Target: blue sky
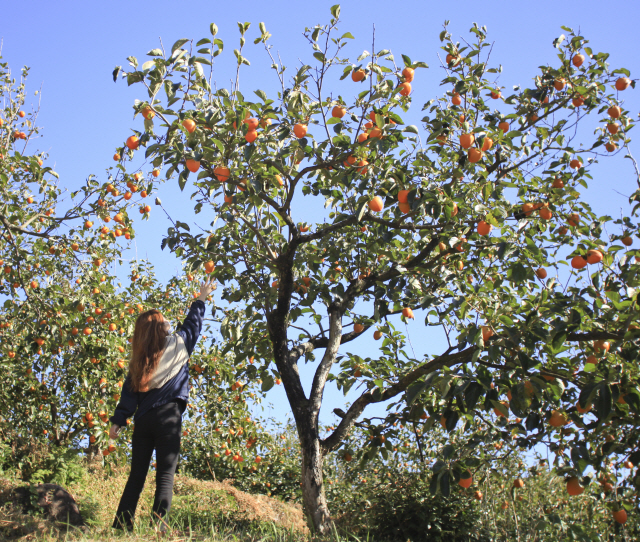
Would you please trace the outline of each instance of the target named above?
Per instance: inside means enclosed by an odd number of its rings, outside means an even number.
[[[252,65],[242,69],[241,90],[247,95],[258,87],[273,95],[278,84],[263,48],[251,42],[259,34],[258,23],[263,21],[272,36],[271,42],[291,69],[312,53],[301,33],[305,26],[328,22],[330,2],[241,1],[231,2],[200,1],[108,2],[26,0],[7,4],[3,10],[2,55],[18,76],[21,65],[30,66],[29,100],[37,106],[33,91],[42,88],[41,107],[38,124],[44,128],[43,137],[30,149],[48,152],[63,185],[73,190],[92,172],[102,179],[116,147],[121,146],[133,128],[142,130],[142,118],[133,119],[133,101],[147,97],[141,86],[128,87],[123,80],[114,85],[111,72],[116,65],[126,66],[129,54],[143,61],[146,52],[158,46],[160,37],[167,49],[178,39],[209,37],[209,24],[214,21],[219,27],[218,37],[225,41],[225,51],[214,66],[214,81],[224,87],[235,74],[233,51],[238,41],[237,21],[252,21],[244,53]],[[473,22],[488,26],[489,38],[494,43],[491,60],[505,68],[498,81],[509,89],[514,85],[530,85],[538,66],[555,61],[552,40],[562,33],[561,24],[581,31],[595,51],[609,52],[611,66],[629,68],[633,78],[640,72],[635,24],[640,10],[635,2],[617,2],[615,9],[606,9],[602,3],[589,0],[580,2],[483,2],[460,0],[454,3],[408,0],[397,4],[375,0],[343,2],[340,30],[356,36],[345,54],[353,58],[371,47],[374,24],[376,50],[387,47],[399,58],[400,52],[428,63],[431,69],[418,71],[413,86],[414,107],[404,120],[419,125],[421,104],[446,90],[438,85],[443,75],[436,54],[441,53],[438,35],[445,20],[450,20],[449,31],[456,37],[466,37]],[[621,208],[627,210],[627,197],[636,187],[631,163],[619,156],[593,167],[594,180],[585,196],[597,212],[619,217]],[[138,237],[132,254],[152,260],[161,280],[179,270],[179,262],[158,247],[169,222],[155,206],[147,223],[137,225]],[[424,333],[423,317],[410,325],[415,352],[436,354],[444,348],[442,337],[435,332]],[[173,182],[163,187],[159,195],[173,218],[188,217],[192,211],[187,190],[181,198]],[[321,417],[324,422],[332,423],[331,409],[343,401],[340,393],[330,388]],[[273,413],[281,418],[289,412],[281,386],[267,398],[278,406]],[[375,355],[375,346],[369,337],[352,343],[362,356]],[[623,95],[635,117],[640,109],[638,93],[630,89]],[[347,80],[337,88],[350,92]],[[309,378],[309,368],[302,368],[303,378]]]

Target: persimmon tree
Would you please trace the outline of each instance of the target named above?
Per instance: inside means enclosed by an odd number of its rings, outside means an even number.
[[[127,460],[130,431],[125,430],[117,443],[107,440],[108,417],[119,399],[120,387],[126,375],[129,356],[129,340],[139,311],[157,307],[175,326],[179,325],[196,290],[201,273],[183,273],[160,284],[149,261],[127,260],[130,239],[135,238],[134,219],[137,214],[148,216],[150,195],[154,187],[147,181],[159,178],[159,170],[126,172],[121,158],[133,154],[134,140],[129,139],[114,155],[116,165],[107,171],[107,182],[100,184],[93,176],[73,194],[46,163],[48,158],[44,153],[27,151],[36,144],[41,131],[36,124],[38,111],[25,112],[27,68],[22,71],[22,80],[16,83],[7,64],[2,64],[2,97],[6,105],[0,118],[1,153],[0,174],[2,201],[0,251],[0,358],[5,375],[0,386],[0,428],[5,443],[16,450],[14,457],[23,472],[30,472],[32,458],[20,452],[21,447],[28,451],[33,441],[44,441],[60,450],[85,451],[91,457],[100,452],[111,461]],[[211,446],[210,435],[216,436],[213,457],[224,458],[214,466],[219,474],[245,470],[255,479],[265,472],[281,472],[278,453],[268,455],[272,438],[250,418],[246,400],[259,400],[249,382],[236,379],[237,362],[206,347],[211,324],[223,319],[214,313],[206,316],[203,338],[191,359],[191,397],[184,436],[186,454],[182,462],[188,471],[200,476],[208,474],[206,456],[198,450]],[[215,393],[216,413],[210,416],[201,403],[224,385],[233,393]],[[293,479],[285,486],[273,488],[279,494],[292,494]]]
[[[479,440],[527,449],[542,443],[557,451],[556,471],[588,484],[587,466],[601,472],[608,457],[638,459],[638,319],[634,208],[621,220],[596,215],[580,193],[591,179],[591,165],[611,154],[628,153],[629,132],[634,125],[619,97],[632,83],[627,70],[610,68],[607,53],[593,53],[586,39],[570,30],[553,42],[558,60],[534,74],[531,86],[509,92],[498,84],[500,69],[489,62],[486,29],[473,25],[470,42],[456,43],[445,27],[440,36],[443,93],[424,104],[420,127],[404,122],[412,103],[412,85],[419,85],[426,64],[373,47],[352,62],[342,56],[352,34],[338,32],[340,6],[333,6],[331,22],[304,30],[312,55],[289,78],[282,62],[273,55],[264,23],[254,43],[264,45],[279,91],[240,92],[240,68],[250,63],[245,48],[250,24],[240,24],[237,70],[230,89],[213,86],[213,61],[224,45],[212,23],[210,38],[178,40],[170,50],[152,49],[143,65],[129,56],[131,70],[115,69],[128,83],[144,85],[147,95],[133,106],[145,119],[144,130],[135,132],[146,158],[176,181],[194,203],[194,215],[177,217],[161,245],[178,254],[192,271],[203,268],[224,286],[222,299],[230,304],[220,328],[222,341],[212,347],[239,360],[236,376],[261,381],[264,392],[281,379],[295,420],[302,454],[302,488],[305,510],[317,531],[326,532],[331,523],[323,486],[323,458],[339,449],[368,406],[386,402],[389,411],[384,421],[362,420],[378,435],[356,451],[359,460],[390,453],[398,420],[414,420],[428,430],[435,422],[466,434],[466,446],[444,446],[433,468],[431,490],[448,493],[450,486],[479,468],[482,458],[468,453]],[[330,433],[321,435],[318,424],[325,386],[331,380],[346,392],[356,384],[364,387]],[[413,351],[398,323],[417,316],[445,333],[448,346],[444,351]],[[379,356],[364,357],[348,343],[364,334],[381,340]],[[629,504],[623,491],[633,485],[630,477],[607,497],[614,511]],[[315,373],[306,394],[298,364],[315,363]]]
[[[17,81],[6,62],[0,66],[0,92],[4,105],[0,119],[0,359],[3,371],[0,393],[3,441],[15,447],[35,439],[49,439],[53,445],[71,449],[86,448],[91,455],[110,446],[104,433],[107,414],[114,406],[124,374],[127,343],[136,315],[159,295],[157,282],[148,263],[134,261],[123,270],[123,253],[135,233],[129,211],[141,209],[146,217],[149,208],[143,204],[151,189],[141,172],[126,174],[119,155],[116,166],[109,169],[107,182],[101,183],[92,175],[72,193],[47,164],[48,155],[28,150],[36,144],[41,131],[36,125],[38,109],[28,112],[26,106],[26,67]],[[164,304],[169,312],[184,309],[184,301],[173,296]]]

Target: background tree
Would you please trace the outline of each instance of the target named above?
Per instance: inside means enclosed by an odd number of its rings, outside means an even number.
[[[619,220],[597,216],[579,194],[590,178],[589,163],[627,147],[633,124],[617,95],[633,84],[626,69],[610,69],[606,53],[593,53],[586,39],[570,31],[553,42],[559,55],[556,66],[543,66],[530,87],[507,95],[495,82],[499,68],[491,67],[485,28],[471,27],[472,42],[455,43],[445,28],[441,33],[445,94],[423,105],[422,129],[404,123],[412,89],[426,65],[403,55],[400,67],[391,51],[371,49],[352,63],[339,55],[351,33],[338,33],[339,6],[334,6],[329,24],[305,29],[314,59],[285,80],[285,67],[273,57],[263,23],[255,43],[263,43],[282,88],[274,98],[256,89],[257,103],[240,93],[239,80],[249,23],[241,24],[235,82],[231,89],[214,88],[204,69],[224,48],[213,24],[210,38],[177,41],[170,50],[154,49],[142,66],[130,56],[131,72],[117,67],[113,74],[144,85],[149,96],[134,105],[145,118],[145,132],[136,133],[148,159],[191,192],[195,213],[211,224],[195,234],[187,216],[175,221],[163,242],[194,271],[203,268],[224,285],[223,299],[230,304],[221,328],[223,344],[213,347],[243,363],[235,375],[261,381],[264,392],[281,379],[291,406],[302,450],[302,484],[305,509],[319,532],[328,530],[331,519],[324,494],[323,460],[340,447],[368,405],[387,402],[387,419],[374,423],[378,446],[366,445],[357,453],[364,460],[390,453],[398,420],[424,420],[425,431],[438,422],[450,432],[462,423],[469,446],[513,436],[509,445],[527,449],[543,442],[556,452],[558,473],[582,478],[588,465],[600,472],[607,457],[630,454],[637,463],[638,351],[637,265],[632,244],[638,226],[629,216]],[[442,327],[450,344],[444,352],[415,352],[392,323],[417,314],[425,315],[425,325]],[[326,383],[332,379],[345,391],[357,383],[365,387],[329,434],[321,436],[318,419]],[[483,464],[480,457],[463,457],[449,444],[433,468],[431,489],[448,494],[451,484]],[[366,358],[338,349],[365,333],[382,340],[379,358]],[[355,97],[346,99],[331,92],[338,71],[353,82]],[[317,363],[309,394],[305,393],[297,368],[301,361]],[[608,498],[614,511],[629,504],[621,498],[631,479]],[[323,221],[297,223],[293,216],[313,216],[314,210]],[[588,134],[584,122],[591,122],[596,134]],[[609,221],[616,225],[616,233],[607,231]]]
[[[12,450],[5,456],[10,465],[17,465],[25,479],[39,471],[53,477],[59,470],[43,469],[42,456],[33,452],[37,448],[47,452],[60,469],[80,451],[92,458],[98,453],[117,462],[128,460],[130,432],[126,429],[118,443],[108,441],[108,417],[115,407],[128,366],[130,339],[137,314],[149,308],[159,308],[175,327],[180,324],[193,297],[197,297],[196,277],[189,272],[172,278],[165,284],[160,284],[149,261],[127,260],[131,239],[135,239],[134,220],[136,213],[147,217],[151,208],[147,203],[154,188],[149,180],[158,178],[159,171],[125,173],[121,157],[134,152],[126,144],[113,156],[117,164],[107,171],[107,182],[101,184],[91,175],[81,189],[71,195],[57,184],[57,174],[44,164],[48,157],[42,152],[27,153],[27,144],[34,145],[41,130],[35,124],[38,112],[25,113],[26,77],[29,70],[23,69],[21,82],[15,81],[7,64],[2,64],[2,97],[7,105],[0,120],[2,155],[0,163],[1,200],[0,275],[0,362],[5,373],[0,388],[0,427],[4,444]],[[192,398],[185,435],[187,454],[183,462],[189,471],[202,475],[203,459],[197,452],[205,427],[226,447],[217,454],[228,460],[228,468],[221,460],[215,466],[222,477],[246,466],[247,473],[276,469],[277,459],[258,455],[271,437],[262,432],[248,414],[247,401],[253,393],[237,379],[228,359],[202,347],[213,322],[223,320],[209,314],[205,320],[204,339],[192,357]],[[200,403],[204,394],[215,400],[216,413],[209,420]],[[223,386],[235,394],[220,393]]]
[[[115,273],[122,269],[124,251],[135,234],[130,211],[139,209],[145,217],[151,208],[144,204],[152,189],[142,173],[126,174],[117,155],[118,165],[108,171],[108,181],[101,184],[91,175],[77,192],[70,193],[59,186],[56,173],[46,164],[48,157],[42,152],[28,152],[28,146],[34,146],[40,131],[36,124],[38,111],[25,112],[27,68],[22,70],[20,82],[15,80],[6,62],[0,66],[0,95],[5,105],[0,118],[0,298],[0,362],[4,371],[0,389],[0,418],[4,442],[14,450],[13,463],[24,463],[24,472],[29,472],[29,448],[35,442],[48,438],[53,445],[66,449],[86,448],[90,454],[115,448],[105,435],[108,412],[115,406],[126,371],[127,360],[126,347],[137,314],[151,303],[157,303],[177,320],[185,304],[180,298],[161,296],[149,263],[135,261],[120,274],[128,277],[124,288]],[[181,277],[181,285],[186,291],[187,277]]]

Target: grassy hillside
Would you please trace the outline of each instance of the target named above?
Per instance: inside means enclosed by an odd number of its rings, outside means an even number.
[[[473,485],[467,489],[452,487],[450,496],[430,495],[430,476],[418,472],[410,472],[401,465],[381,464],[347,465],[327,477],[327,497],[339,532],[330,538],[336,542],[366,540],[405,542],[490,542],[554,542],[558,540],[577,540],[583,542],[640,540],[640,527],[636,510],[629,510],[629,521],[623,527],[613,520],[609,504],[613,490],[593,481],[581,496],[567,495],[565,480],[545,463],[527,468],[515,457],[501,464],[500,470],[483,469],[475,473]],[[136,529],[133,534],[114,532],[110,526],[129,472],[128,466],[103,467],[101,460],[87,467],[77,459],[57,464],[43,459],[25,467],[20,474],[9,472],[9,461],[4,461],[5,472],[0,471],[0,540],[157,540],[157,535],[149,523],[155,485],[155,472],[151,470],[136,514]],[[285,542],[310,542],[313,538],[306,526],[300,506],[282,498],[266,496],[258,483],[238,480],[248,491],[239,491],[232,481],[199,480],[179,473],[176,477],[170,521],[171,532],[164,540],[181,541],[191,540]],[[19,502],[16,489],[28,486],[24,480],[60,483],[74,498],[87,524],[84,528],[68,527],[45,519],[41,509],[27,493],[26,500]],[[278,475],[268,476],[262,485],[273,488],[278,482]],[[12,469],[25,462],[15,455]]]
[[[176,475],[170,522],[173,532],[165,540],[286,540],[295,541],[305,539],[308,534],[301,508],[263,495],[253,495],[236,490],[229,482],[201,481],[180,475]],[[38,507],[30,504],[24,506],[17,504],[14,488],[27,485],[16,477],[6,473],[0,477],[0,539],[17,540],[99,540],[104,541],[122,539],[110,526],[128,475],[128,468],[117,468],[110,472],[97,465],[84,470],[80,478],[65,487],[77,502],[88,525],[82,529],[56,524],[44,518]],[[131,535],[133,540],[155,540],[157,536],[149,524],[149,520],[155,486],[155,472],[150,472],[137,511],[135,532]]]

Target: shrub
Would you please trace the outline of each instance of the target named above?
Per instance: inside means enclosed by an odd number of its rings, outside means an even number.
[[[453,492],[446,498],[441,495],[430,495],[429,482],[425,477],[412,473],[383,471],[385,475],[374,479],[368,479],[359,485],[357,491],[351,491],[352,499],[344,502],[341,507],[334,505],[332,509],[340,509],[341,513],[337,520],[338,528],[361,537],[367,535],[374,540],[423,541],[486,541],[491,540],[490,534],[481,528],[480,510],[478,504],[467,495],[460,492]]]
[[[77,450],[64,446],[60,446],[33,437],[27,434],[21,434],[4,425],[1,429],[3,439],[0,443],[0,472],[15,473],[23,480],[34,484],[45,483],[54,483],[65,486],[75,482],[83,476],[82,459]]]

